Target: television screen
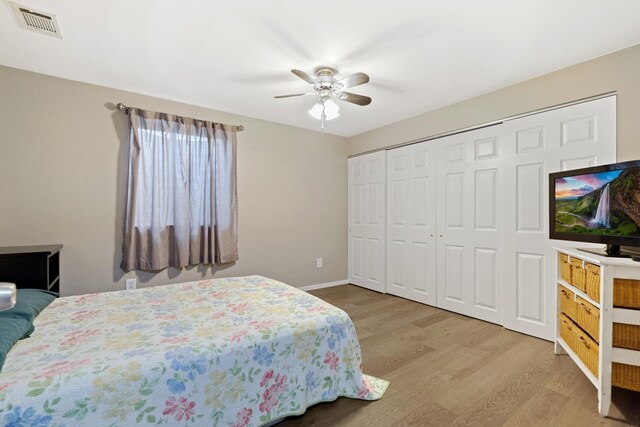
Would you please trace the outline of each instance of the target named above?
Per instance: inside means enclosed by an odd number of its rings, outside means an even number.
[[[640,161],[635,161],[550,174],[550,220],[550,238],[586,241],[622,245],[640,245]]]

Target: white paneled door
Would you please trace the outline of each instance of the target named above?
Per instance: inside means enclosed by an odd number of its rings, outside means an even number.
[[[552,246],[575,246],[575,242],[550,241],[549,236],[548,173],[615,162],[616,138],[616,96],[600,99],[506,121],[500,124],[429,141],[349,159],[349,276],[352,283],[496,323],[513,330],[550,340],[554,338],[555,312],[554,288],[555,262]]]
[[[555,309],[555,253],[551,246],[576,246],[575,242],[549,241],[548,173],[616,162],[616,97],[609,97],[529,116],[506,122],[501,126],[501,133],[504,137],[504,161],[499,165],[504,174],[503,189],[505,204],[503,223],[503,249],[504,327],[549,340],[554,339]]]
[[[399,296],[431,305],[436,305],[436,172],[436,143],[424,142],[387,151],[387,292]]]
[[[492,126],[443,138],[438,141],[438,195],[437,199],[438,219],[437,250],[438,267],[437,272],[437,306],[449,310],[495,323],[502,323],[501,265],[502,261],[502,201],[499,163],[501,158],[500,126]]]
[[[356,157],[348,159],[348,246],[349,258],[348,262],[349,276],[349,282],[379,292],[385,292],[386,268],[385,242],[386,224],[386,153],[382,151],[366,155]]]

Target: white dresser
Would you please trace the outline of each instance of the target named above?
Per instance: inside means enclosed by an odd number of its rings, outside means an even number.
[[[556,284],[557,304],[557,320],[555,350],[556,354],[568,354],[598,390],[600,415],[608,416],[613,386],[640,391],[640,263],[627,258],[610,258],[589,253],[578,249],[556,248],[557,254]]]

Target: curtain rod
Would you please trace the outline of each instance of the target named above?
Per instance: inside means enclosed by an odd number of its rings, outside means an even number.
[[[117,102],[116,107],[119,111],[122,111],[126,113],[124,114],[128,114],[130,109],[131,108],[127,106],[122,103],[118,103]],[[240,126],[236,126],[238,131],[242,131],[244,130],[244,126],[242,125],[238,125]],[[203,121],[205,120],[200,120]]]

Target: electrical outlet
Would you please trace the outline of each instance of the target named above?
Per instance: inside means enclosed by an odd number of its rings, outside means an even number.
[[[136,289],[136,280],[135,278],[125,279],[125,289],[127,290],[131,290]]]
[[[322,268],[323,266],[323,258],[317,258],[316,263],[317,268]]]

